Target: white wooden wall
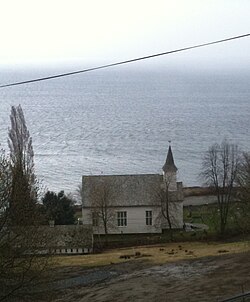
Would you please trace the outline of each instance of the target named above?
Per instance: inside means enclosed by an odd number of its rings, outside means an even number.
[[[109,234],[120,234],[125,233],[123,234],[134,233],[162,233],[162,224],[163,222],[161,218],[160,211],[160,207],[153,207],[147,206],[149,207],[121,207],[114,209],[114,218],[112,222],[112,227],[109,227]],[[183,202],[175,202],[173,206],[173,226],[176,228],[183,228]],[[127,211],[127,226],[117,226],[117,211]],[[87,209],[83,209],[83,224],[92,224],[92,218],[91,211],[88,207]],[[150,226],[146,225],[146,211],[152,211],[152,225]],[[99,233],[104,235],[104,230],[102,226],[97,227],[92,227],[95,234]]]

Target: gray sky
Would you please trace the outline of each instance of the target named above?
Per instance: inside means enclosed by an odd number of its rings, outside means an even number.
[[[250,33],[250,0],[244,0],[122,0],[0,0],[0,30],[1,34],[0,65],[16,65],[49,64],[54,65],[67,64],[72,66],[76,63],[87,64],[94,64],[114,62],[196,44],[242,34]],[[239,40],[190,52],[172,55],[167,58],[159,58],[154,60],[154,64],[166,64],[179,65],[192,63],[201,64],[228,65],[250,67],[250,38]]]

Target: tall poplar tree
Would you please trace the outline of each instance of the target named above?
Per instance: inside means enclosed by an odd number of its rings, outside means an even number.
[[[12,184],[10,198],[10,213],[11,223],[14,225],[31,225],[35,223],[34,219],[36,219],[34,213],[36,212],[37,192],[37,184],[34,172],[34,154],[32,144],[32,139],[27,128],[26,123],[21,105],[16,107],[12,105],[11,110],[10,118],[11,122],[11,126],[9,129],[9,133],[8,143],[10,151],[10,159],[12,175]]]
[[[40,227],[40,220],[41,216],[38,210],[37,201],[37,183],[34,171],[34,156],[31,138],[27,129],[21,105],[11,108],[11,124],[8,141],[10,150],[9,156],[6,156],[4,152],[0,150],[0,301],[36,301],[38,298],[34,289],[40,282],[50,282],[49,275],[49,262],[50,258],[48,253],[41,258],[41,249],[49,253],[51,244],[49,233],[41,232]],[[39,291],[39,299],[41,294]]]

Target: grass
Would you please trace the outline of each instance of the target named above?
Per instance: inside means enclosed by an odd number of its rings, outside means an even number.
[[[118,263],[122,263],[128,261],[135,261],[146,260],[154,264],[161,264],[181,260],[211,256],[220,255],[223,253],[238,253],[250,251],[250,241],[243,242],[224,243],[212,242],[208,243],[200,242],[195,242],[169,243],[151,246],[146,246],[127,248],[112,249],[99,254],[82,255],[72,256],[54,256],[54,267],[71,267],[77,266],[83,268],[98,267]],[[130,259],[119,258],[125,255],[129,255]],[[136,252],[139,256],[135,257]]]
[[[218,209],[218,204],[206,204],[194,206],[184,207],[184,212],[183,214],[184,218],[184,222],[195,223],[200,223],[208,225],[209,229],[208,233],[214,234],[219,232],[220,220],[220,213]],[[235,202],[231,204],[230,209],[228,215],[227,229],[229,233],[236,234],[242,232],[247,225],[247,220],[243,225],[245,218],[241,216],[244,215],[244,204],[240,202]],[[248,224],[249,227],[249,221]]]

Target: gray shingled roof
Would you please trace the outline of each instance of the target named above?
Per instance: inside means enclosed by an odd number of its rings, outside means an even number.
[[[83,176],[82,182],[83,188],[83,207],[90,207],[94,199],[98,199],[105,194],[107,195],[111,206],[143,206],[156,205],[158,199],[157,192],[159,192],[160,187],[162,182],[162,175],[156,174],[139,174],[137,175],[111,175],[89,176]],[[101,191],[101,194],[98,193]]]
[[[165,173],[170,172],[176,172],[178,170],[176,166],[175,165],[172,152],[171,147],[170,145],[168,151],[168,152],[165,164],[164,165],[162,168]]]

